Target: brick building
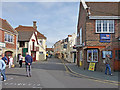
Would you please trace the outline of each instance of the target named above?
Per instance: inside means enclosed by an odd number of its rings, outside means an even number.
[[[0,17],[0,54],[4,53],[8,59],[9,62],[9,56],[12,56],[14,59],[15,62],[17,58],[16,59],[17,53],[17,33],[8,22],[4,19],[1,19]]]
[[[86,5],[85,5],[80,2],[80,6],[79,13],[77,31],[77,47],[76,45],[77,51],[77,64],[78,66],[81,62],[81,65],[79,65],[85,69],[88,69],[90,61],[96,63],[95,70],[100,71],[104,71],[105,69],[104,60],[106,56],[106,54],[110,54],[111,60],[111,66],[112,70],[116,70],[116,71],[120,70],[120,65],[119,67],[120,61],[120,14],[118,11],[119,5],[120,3],[118,2],[86,2]]]

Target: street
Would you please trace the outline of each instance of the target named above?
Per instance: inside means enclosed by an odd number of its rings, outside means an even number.
[[[118,86],[117,84],[107,83],[106,81],[106,83],[99,80],[96,80],[84,77],[85,78],[81,77],[74,76],[74,74],[70,74],[66,69],[66,67],[62,62],[61,60],[54,58],[50,58],[46,61],[42,61],[34,62],[32,66],[32,77],[26,77],[25,65],[21,68],[20,69],[17,65],[15,68],[10,68],[12,69],[7,68],[6,71],[7,81],[2,83],[2,87],[5,88],[118,88]],[[69,64],[71,63],[66,63]]]

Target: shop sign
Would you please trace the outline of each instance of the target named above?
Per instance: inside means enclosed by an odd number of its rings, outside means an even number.
[[[0,47],[6,47],[6,44],[1,42],[0,43]]]
[[[110,39],[111,35],[109,34],[100,34],[100,42],[110,42]]]
[[[109,53],[111,59],[112,57],[112,51],[102,51],[102,58],[106,58],[106,54],[107,56]]]
[[[95,63],[91,62],[90,61],[88,70],[90,71],[94,71],[95,69]]]

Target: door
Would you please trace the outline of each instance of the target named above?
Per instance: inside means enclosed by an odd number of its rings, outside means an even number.
[[[114,49],[113,53],[114,65],[114,71],[120,71],[120,49]]]
[[[13,56],[12,55],[13,52],[9,51],[6,51],[5,54],[6,58],[7,56],[8,62],[9,64],[9,56]]]
[[[32,51],[31,54],[32,57],[34,62],[36,61],[36,52]]]
[[[76,61],[76,53],[74,53],[74,64]]]

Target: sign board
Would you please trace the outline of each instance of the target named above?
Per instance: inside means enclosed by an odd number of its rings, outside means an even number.
[[[90,71],[94,71],[95,69],[95,63],[91,62],[90,62],[88,70]]]
[[[6,44],[2,42],[0,42],[0,47],[6,47]]]
[[[100,42],[110,42],[111,35],[109,34],[100,34]]]
[[[112,51],[102,51],[102,58],[106,58],[106,54],[107,56],[109,53],[111,59],[112,57]]]

